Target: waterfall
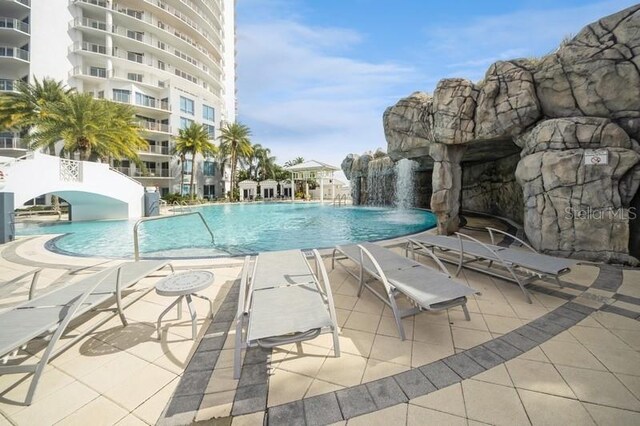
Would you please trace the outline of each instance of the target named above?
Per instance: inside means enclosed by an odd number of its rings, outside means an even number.
[[[407,159],[402,159],[396,163],[395,168],[396,181],[395,184],[395,204],[397,209],[408,209],[413,207],[415,198],[414,177],[415,170],[418,164],[414,161]]]
[[[390,205],[393,201],[394,186],[393,184],[395,176],[394,169],[394,162],[388,157],[382,157],[370,161],[368,165],[367,174],[367,200],[369,205],[379,206]]]

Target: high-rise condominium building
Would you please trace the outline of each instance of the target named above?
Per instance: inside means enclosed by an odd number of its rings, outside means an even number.
[[[174,140],[180,129],[193,122],[204,124],[213,140],[217,137],[221,124],[235,121],[235,0],[0,0],[0,91],[12,91],[16,80],[31,81],[48,77],[63,81],[80,92],[92,93],[94,97],[130,104],[135,107],[137,117],[144,129],[150,147],[139,154],[145,166],[142,170],[124,160],[113,165],[119,170],[135,178],[148,187],[158,187],[163,193],[187,191],[193,166],[191,158],[182,162],[173,154]],[[228,175],[213,158],[196,158],[197,167],[194,178],[199,197],[222,197],[228,190]],[[19,156],[27,151],[18,134],[0,130],[0,156]],[[180,181],[183,166],[185,171],[184,183]]]

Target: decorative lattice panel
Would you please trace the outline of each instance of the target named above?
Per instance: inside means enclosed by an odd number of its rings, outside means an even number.
[[[81,166],[81,162],[72,160],[60,159],[60,180],[70,182],[82,182]]]

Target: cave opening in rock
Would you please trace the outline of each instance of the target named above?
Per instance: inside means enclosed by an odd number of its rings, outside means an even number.
[[[486,213],[510,219],[522,225],[523,220],[523,197],[522,190],[516,181],[515,172],[520,156],[520,148],[510,140],[505,140],[486,141],[471,143],[464,154],[461,164],[462,174],[462,187],[460,195],[460,203],[462,211]]]

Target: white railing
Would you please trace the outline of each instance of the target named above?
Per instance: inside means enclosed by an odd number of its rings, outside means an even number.
[[[160,132],[166,133],[170,133],[171,131],[170,126],[167,124],[156,123],[150,122],[144,122],[144,121],[140,123],[141,127],[146,130]]]
[[[11,57],[22,60],[26,61],[30,61],[30,52],[24,49],[18,47],[12,46],[0,46],[0,57]]]
[[[69,52],[74,52],[83,51],[100,54],[107,55],[107,50],[106,46],[94,43],[82,42],[76,42],[69,47]]]
[[[14,18],[0,18],[0,28],[15,29],[24,33],[29,34],[29,24]]]
[[[104,68],[92,67],[85,67],[75,66],[69,73],[69,77],[78,76],[87,76],[101,78],[108,78],[110,75],[108,71]]]
[[[110,31],[107,26],[106,22],[88,18],[76,18],[69,22],[69,28],[82,27],[100,30],[103,31]]]
[[[193,215],[197,215],[201,220],[205,227],[211,237],[211,243],[214,244],[215,243],[214,234],[201,213],[196,211],[194,212],[189,212],[177,214],[170,216],[159,216],[143,218],[137,221],[135,225],[133,230],[134,248],[134,257],[137,262],[139,259],[139,246],[138,229],[141,224],[148,221],[161,220],[165,220],[181,216]]]

